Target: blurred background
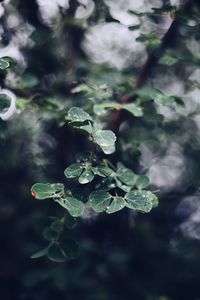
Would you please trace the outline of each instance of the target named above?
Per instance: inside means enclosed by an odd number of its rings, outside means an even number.
[[[200,68],[200,14],[199,1],[162,0],[31,0],[0,0],[0,56],[13,58],[12,68],[0,75],[1,88],[11,91],[17,97],[16,108],[7,120],[0,118],[0,221],[0,300],[53,300],[57,299],[118,300],[200,300],[200,190]],[[67,165],[74,162],[74,155],[88,145],[86,139],[63,124],[63,113],[73,105],[86,107],[91,100],[72,92],[77,85],[84,84],[95,87],[107,84],[108,96],[112,95],[117,99],[130,93],[140,71],[152,53],[154,58],[145,80],[145,87],[156,87],[166,94],[178,96],[182,104],[165,106],[158,103],[147,107],[146,119],[136,119],[130,122],[124,120],[119,132],[124,161],[135,170],[147,173],[159,196],[160,205],[149,214],[134,214],[126,210],[108,216],[103,214],[96,216],[88,212],[82,218],[74,233],[82,248],[79,259],[58,264],[45,258],[33,260],[29,256],[46,245],[41,231],[48,225],[52,216],[62,217],[63,209],[50,201],[39,202],[30,196],[30,188],[36,182],[65,182],[63,171]],[[162,42],[172,26],[174,31],[162,48]],[[5,114],[4,99],[0,90],[0,109]]]

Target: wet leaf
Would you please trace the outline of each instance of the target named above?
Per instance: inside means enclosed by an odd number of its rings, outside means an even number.
[[[117,197],[113,197],[111,204],[108,206],[106,211],[109,215],[110,214],[114,213],[124,208],[126,204],[125,200],[124,199],[124,198],[116,196]]]
[[[80,108],[76,107],[72,107],[68,112],[67,117],[67,121],[69,121],[73,123],[74,122],[78,122],[82,123],[89,120],[90,121],[92,121],[92,119],[90,115],[86,112]]]
[[[153,193],[149,191],[143,191],[133,190],[135,191],[131,191],[125,195],[126,202],[126,206],[129,208],[142,212],[146,213],[150,212],[154,205],[153,202],[154,200]]]
[[[132,170],[126,167],[121,163],[119,162],[117,165],[117,170],[116,175],[119,180],[125,184],[129,186],[134,186],[137,176]]]
[[[60,196],[60,194],[64,193],[64,185],[60,183],[51,184],[49,183],[37,183],[33,185],[31,189],[32,195],[37,199],[41,200],[49,198],[55,198]]]
[[[86,184],[90,182],[94,179],[94,174],[92,170],[93,169],[85,169],[84,171],[79,178],[79,183],[82,184]]]
[[[65,169],[64,173],[67,178],[74,178],[80,176],[81,173],[83,172],[84,168],[82,165],[83,164],[77,163],[75,163],[71,165]]]
[[[115,152],[115,147],[116,137],[114,133],[110,130],[96,130],[93,135],[94,141],[97,145],[98,144],[105,154],[113,154],[111,153]]]
[[[95,191],[90,194],[90,204],[94,211],[97,212],[102,212],[106,210],[110,203],[111,199],[111,195],[107,192],[99,190],[100,191]]]
[[[80,201],[73,197],[68,196],[68,197],[57,199],[56,200],[60,205],[67,209],[70,215],[74,217],[78,217],[82,215],[84,211],[84,204]]]

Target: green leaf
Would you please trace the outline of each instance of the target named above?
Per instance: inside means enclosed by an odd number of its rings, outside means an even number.
[[[128,111],[132,114],[137,117],[139,117],[143,115],[143,111],[142,111],[141,107],[140,107],[133,103],[129,104],[122,104],[115,102],[106,102],[108,103],[103,103],[94,105],[94,110],[95,114],[100,115],[101,115],[105,114],[107,109],[112,109],[119,110],[124,109]]]
[[[110,130],[96,130],[93,135],[94,141],[97,145],[98,144],[105,154],[113,154],[111,153],[115,152],[115,147],[116,137],[114,133]]]
[[[62,194],[64,193],[64,185],[60,183],[53,184],[47,183],[37,183],[33,185],[31,189],[32,195],[37,199],[41,200],[49,198],[54,198],[58,197]]]
[[[70,215],[67,215],[66,219],[65,217],[65,224],[66,228],[71,229],[73,229],[77,226],[78,222],[77,224],[77,219],[76,219]]]
[[[89,152],[81,152],[76,155],[76,160],[79,162],[91,162],[91,159],[92,161],[94,157],[92,156],[94,156],[93,153]]]
[[[80,176],[81,173],[83,172],[84,168],[82,164],[78,163],[75,163],[71,165],[65,169],[64,174],[67,178],[74,178]]]
[[[89,124],[80,125],[74,128],[78,128],[78,129],[83,131],[90,135],[91,133],[92,135],[93,129],[93,125],[92,127],[91,123],[87,123]]]
[[[175,65],[178,61],[178,58],[169,54],[167,54],[167,53],[163,55],[159,60],[159,64],[164,65],[171,66]]]
[[[117,197],[113,197],[111,204],[107,207],[106,211],[109,215],[110,214],[114,213],[124,208],[126,204],[125,200],[124,199],[124,198],[116,196]]]
[[[65,254],[59,244],[55,243],[54,243],[50,245],[48,249],[48,258],[53,261],[56,262],[63,262],[67,259],[66,258]]]
[[[10,66],[9,62],[5,60],[2,58],[0,58],[0,70],[4,70],[8,68]]]
[[[90,115],[86,112],[80,108],[76,107],[73,107],[68,111],[67,120],[73,123],[74,122],[80,122],[80,123],[90,120],[88,121],[92,121],[92,119]]]
[[[106,102],[99,104],[95,104],[93,108],[95,114],[100,115],[101,115],[105,114],[107,109],[114,109],[119,110],[121,109],[121,105],[119,103],[115,102]]]
[[[0,113],[2,113],[8,110],[10,106],[11,102],[11,98],[6,95],[1,93],[0,96]]]
[[[94,174],[92,170],[93,169],[85,169],[84,171],[79,178],[79,183],[82,184],[86,184],[90,182],[94,179]]]
[[[93,169],[92,169],[95,175],[102,176],[100,177],[105,177],[112,176],[114,173],[114,171],[110,168],[106,166],[96,166],[98,167],[93,167]]]
[[[176,102],[176,97],[170,96],[165,94],[165,93],[158,89],[150,87],[146,87],[148,88],[143,88],[139,90],[136,91],[136,93],[140,98],[141,96],[142,101],[147,101],[152,100],[156,102],[157,103],[164,105],[169,105]]]
[[[43,249],[38,251],[32,255],[31,256],[32,259],[34,259],[42,257],[47,255],[48,251],[48,247],[47,247]]]
[[[152,204],[153,208],[157,207],[159,202],[158,203],[158,198],[155,194],[151,193],[150,196],[150,197]]]
[[[173,96],[169,96],[165,94],[161,91],[157,89],[154,89],[154,93],[153,100],[158,103],[164,105],[169,105],[175,102],[175,100]]]
[[[129,186],[134,186],[137,176],[131,169],[127,168],[121,163],[119,163],[121,162],[117,163],[117,170],[116,175],[119,180],[125,184]]]
[[[132,114],[136,117],[140,117],[143,116],[143,112],[141,107],[138,106],[133,103],[129,103],[131,104],[126,104],[122,105],[122,108],[126,110]]]
[[[90,204],[94,211],[98,213],[105,211],[109,205],[111,200],[111,195],[107,192],[99,190],[100,191],[95,191],[90,194]]]
[[[69,239],[66,239],[62,241],[61,246],[63,250],[66,257],[71,260],[76,259],[80,254],[80,249],[78,244],[73,240]]]
[[[68,196],[68,197],[56,199],[56,203],[57,202],[63,207],[67,209],[71,216],[76,217],[78,217],[82,215],[84,211],[84,206],[82,202],[73,197]]]
[[[62,232],[64,225],[61,221],[62,220],[56,220],[51,224],[50,228],[55,231],[59,233]]]
[[[134,186],[129,186],[124,184],[119,180],[118,180],[116,176],[115,180],[118,188],[119,188],[125,192],[129,192],[132,188]]]
[[[144,175],[142,175],[138,177],[136,181],[136,185],[138,189],[143,189],[147,187],[148,185],[149,187],[150,182],[148,177]]]
[[[126,206],[129,208],[142,212],[146,213],[150,212],[153,207],[153,202],[152,204],[153,197],[153,193],[149,191],[143,191],[133,190],[135,191],[131,191],[125,195],[126,202]]]
[[[46,240],[51,241],[55,239],[57,237],[58,233],[56,231],[49,227],[46,227],[43,231],[43,236]]]

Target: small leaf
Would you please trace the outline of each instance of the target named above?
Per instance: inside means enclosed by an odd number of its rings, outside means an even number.
[[[74,229],[77,225],[78,224],[76,219],[70,215],[67,215],[66,219],[65,217],[65,224],[66,228],[70,229]]]
[[[55,243],[54,243],[50,245],[48,249],[48,258],[53,261],[56,262],[64,262],[66,259],[65,255],[62,249],[59,244]]]
[[[84,206],[82,202],[73,197],[67,196],[69,197],[56,199],[56,203],[57,202],[62,206],[67,209],[71,216],[76,217],[78,217],[82,215],[84,211]]]
[[[150,182],[148,177],[144,175],[142,175],[138,177],[136,181],[136,185],[138,189],[143,189],[147,187],[148,185],[149,187]]]
[[[114,213],[124,208],[126,204],[125,200],[124,199],[124,198],[116,196],[117,197],[113,197],[113,199],[110,205],[109,207],[108,205],[106,212],[109,214]]]
[[[158,198],[155,194],[151,193],[150,196],[150,197],[152,204],[153,208],[157,207],[159,202],[158,203]]]
[[[76,160],[79,162],[89,162],[94,158],[93,155],[94,157],[93,153],[89,152],[81,152],[76,155]]]
[[[172,66],[176,64],[178,62],[178,58],[166,53],[167,54],[165,54],[159,59],[158,63],[162,65]]]
[[[64,193],[64,185],[60,183],[53,184],[47,183],[37,183],[32,186],[31,191],[35,198],[41,200],[49,198],[55,198],[60,196],[60,194]]]
[[[62,220],[56,220],[51,224],[50,228],[55,231],[59,233],[62,232],[64,225],[61,221]]]
[[[93,135],[94,141],[97,145],[98,144],[105,154],[110,154],[114,152],[115,152],[115,147],[116,137],[114,133],[110,130],[96,130]]]
[[[10,66],[9,62],[4,59],[0,58],[0,70],[4,70],[8,68]]]
[[[76,107],[73,107],[68,111],[67,120],[73,123],[74,122],[81,122],[81,123],[90,120],[88,121],[92,121],[92,119],[90,115],[86,112],[80,108]]]
[[[84,171],[79,178],[79,183],[82,184],[86,184],[90,182],[94,179],[94,174],[92,170],[93,169],[85,169]]]
[[[135,191],[131,191],[125,195],[126,201],[127,202],[126,205],[127,207],[138,211],[146,213],[150,212],[153,206],[152,199],[152,193],[149,191],[141,191],[133,190]]]
[[[137,177],[131,169],[127,168],[121,163],[119,162],[117,165],[117,170],[116,175],[120,181],[127,185],[132,186],[134,186],[135,182]]]
[[[93,167],[93,170],[94,174],[99,176],[104,177],[112,176],[114,173],[114,171],[110,168],[106,166],[96,166],[98,167]]]
[[[43,231],[43,236],[46,240],[51,241],[55,239],[57,237],[58,233],[56,231],[49,227],[46,227]]]
[[[119,103],[115,102],[106,102],[99,104],[95,104],[93,108],[95,114],[100,115],[102,115],[106,113],[107,109],[121,109],[121,105]]]
[[[132,188],[134,186],[129,186],[124,184],[119,180],[118,180],[116,176],[115,180],[118,188],[119,188],[125,192],[129,192]]]
[[[95,191],[90,194],[90,204],[94,211],[98,213],[101,212],[105,211],[109,205],[111,200],[111,195],[107,192],[99,190],[100,191]]]
[[[141,107],[138,106],[133,103],[129,103],[131,104],[126,104],[122,105],[122,108],[128,111],[136,117],[139,117],[143,116],[143,112]]]
[[[69,239],[66,239],[62,241],[61,246],[64,252],[66,257],[71,260],[76,259],[80,254],[80,249],[78,244],[73,240]]]
[[[79,126],[81,125],[77,126],[78,129],[83,131],[86,132],[88,133],[86,134],[90,134],[88,135],[92,134],[93,130],[93,125],[92,127],[91,123],[88,122],[88,124],[86,124]]]
[[[48,247],[47,247],[43,249],[38,251],[32,255],[31,256],[32,259],[34,259],[42,257],[47,255],[48,251]]]
[[[83,171],[84,170],[83,166],[79,163],[75,163],[71,165],[65,169],[64,173],[67,178],[74,178],[80,176],[80,175]]]

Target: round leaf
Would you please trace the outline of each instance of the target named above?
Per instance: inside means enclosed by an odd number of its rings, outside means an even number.
[[[67,196],[69,197],[56,199],[56,203],[57,202],[62,206],[67,209],[71,216],[76,217],[78,217],[82,215],[84,211],[84,206],[82,202],[73,197]]]
[[[64,262],[66,259],[65,254],[59,244],[55,243],[51,245],[50,245],[48,249],[48,258],[53,261],[56,262]]]
[[[62,241],[61,246],[65,255],[68,259],[76,259],[80,254],[80,249],[78,244],[74,241],[70,239],[64,239],[66,240]]]
[[[79,178],[79,183],[82,184],[86,184],[90,182],[94,179],[94,174],[92,170],[93,169],[85,169],[84,171]]]
[[[106,212],[109,214],[114,213],[124,208],[126,204],[125,200],[124,199],[124,198],[116,196],[116,197],[113,198],[111,203],[109,207],[108,205]]]
[[[73,107],[68,111],[67,120],[73,123],[74,122],[81,122],[81,123],[89,120],[92,121],[92,119],[90,115],[86,112],[80,108],[76,107]]]
[[[125,167],[122,163],[118,163],[117,166],[117,172],[116,174],[119,180],[125,184],[129,186],[134,186],[136,180],[136,176],[132,170],[128,168]]]
[[[115,152],[115,147],[116,137],[114,133],[110,130],[96,130],[93,135],[94,141],[97,145],[98,144],[105,154],[110,154],[114,152]]]
[[[136,185],[138,189],[143,189],[147,187],[148,185],[149,187],[150,182],[148,177],[144,175],[142,175],[138,177],[136,181]]]
[[[6,69],[10,66],[9,62],[8,62],[5,60],[1,58],[0,59],[0,70],[5,70]]]
[[[126,201],[126,205],[127,207],[138,211],[147,213],[150,212],[153,206],[152,199],[152,193],[149,191],[143,191],[133,190],[135,191],[131,191],[125,195]]]
[[[66,168],[66,171],[65,169],[64,173],[67,178],[74,178],[80,176],[80,174],[81,174],[83,170],[83,166],[79,163],[75,163]]]
[[[97,213],[105,211],[109,205],[111,200],[111,196],[108,192],[102,191],[95,191],[90,194],[90,204],[94,211],[98,212]]]

